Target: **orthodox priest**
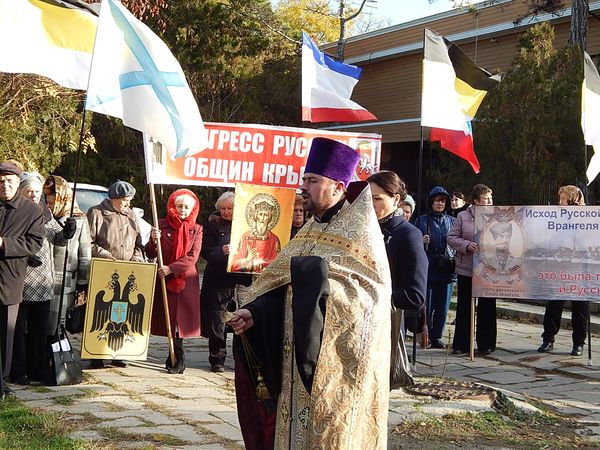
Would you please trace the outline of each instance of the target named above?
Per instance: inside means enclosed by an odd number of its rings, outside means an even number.
[[[360,156],[355,150],[339,142],[324,138],[315,138],[312,143],[301,187],[305,209],[314,215],[257,279],[252,288],[251,302],[236,311],[230,323],[236,334],[244,334],[253,355],[248,359],[250,371],[260,383],[259,371],[263,375],[271,398],[277,401],[274,449],[385,449],[387,444],[387,424],[389,393],[390,315],[391,280],[383,239],[372,205],[370,189],[366,183],[350,183]]]

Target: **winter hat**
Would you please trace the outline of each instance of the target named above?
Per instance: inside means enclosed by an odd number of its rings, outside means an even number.
[[[129,182],[118,180],[110,186],[108,192],[108,197],[111,199],[116,199],[126,197],[132,197],[136,194],[136,190]]]
[[[326,177],[336,181],[342,181],[347,187],[351,180],[360,157],[359,153],[352,148],[340,142],[326,138],[318,137],[313,139],[305,168],[305,173],[312,173]]]
[[[20,176],[22,172],[22,169],[16,164],[12,162],[1,162],[0,165],[0,175],[13,175]]]

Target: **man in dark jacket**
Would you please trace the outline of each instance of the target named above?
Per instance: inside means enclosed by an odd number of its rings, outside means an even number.
[[[44,236],[43,211],[38,205],[18,194],[21,171],[20,167],[11,162],[0,162],[0,342],[3,371],[4,377],[10,373],[12,356],[12,344],[16,319],[20,303],[22,299],[28,257],[36,254],[41,247]]]
[[[442,337],[449,307],[453,280],[455,276],[452,269],[445,264],[455,253],[447,246],[446,237],[453,225],[455,219],[446,213],[450,208],[450,195],[443,187],[435,186],[429,194],[429,213],[418,217],[415,225],[423,232],[423,240],[429,261],[427,293],[427,319],[430,342],[433,348],[445,348],[446,344],[442,341]]]

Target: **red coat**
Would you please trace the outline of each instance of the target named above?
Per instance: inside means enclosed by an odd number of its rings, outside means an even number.
[[[190,235],[188,239],[188,247],[185,255],[172,263],[167,264],[174,274],[166,277],[167,281],[174,276],[184,274],[185,280],[185,288],[178,294],[167,291],[172,337],[176,336],[177,329],[181,338],[200,336],[200,304],[199,277],[196,264],[200,255],[202,240],[202,226],[195,224],[190,231]],[[157,278],[157,283],[155,291],[151,325],[151,331],[152,335],[167,336],[162,293],[161,280]],[[173,248],[173,239],[175,230],[170,226],[166,219],[162,219],[158,221],[161,234],[161,247],[164,261],[169,261]],[[156,248],[151,239],[146,246],[146,250],[148,258],[154,258],[157,254]]]

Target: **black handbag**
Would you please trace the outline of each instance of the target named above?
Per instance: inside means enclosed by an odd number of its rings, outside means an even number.
[[[84,327],[86,308],[86,303],[74,305],[66,310],[65,325],[65,330],[72,334],[80,333],[83,331]]]
[[[435,261],[435,269],[437,273],[444,274],[450,274],[454,273],[455,269],[455,259],[447,254],[444,253],[436,255]]]
[[[83,380],[83,375],[81,362],[78,354],[74,351],[72,347],[64,326],[60,325],[55,336],[59,339],[56,343],[49,345],[48,350],[48,364],[44,384],[50,386],[58,386],[80,384]]]
[[[402,387],[414,385],[414,379],[411,372],[408,356],[401,330],[403,310],[392,307],[391,320],[391,340],[390,377],[390,390],[396,389]]]

